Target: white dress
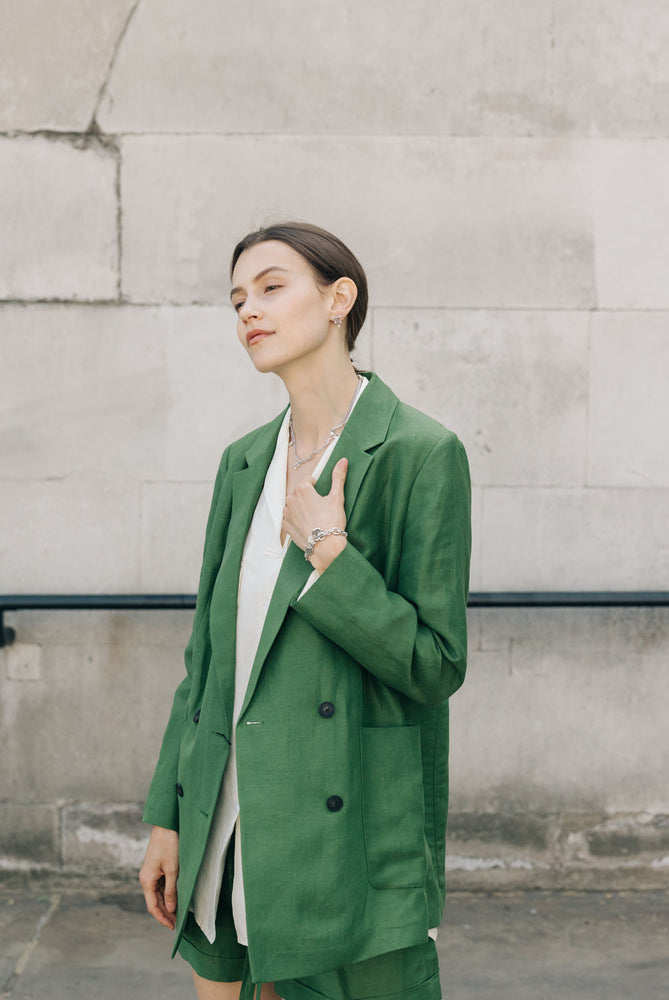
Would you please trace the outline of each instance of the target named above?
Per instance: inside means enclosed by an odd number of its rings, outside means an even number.
[[[235,752],[235,731],[267,611],[284,556],[291,541],[288,535],[282,547],[280,541],[283,510],[285,504],[290,412],[289,407],[279,431],[274,454],[267,471],[263,491],[257,504],[245,543],[241,564],[238,596],[235,685],[231,747],[203,859],[197,879],[191,905],[196,921],[209,941],[215,941],[215,920],[228,846],[236,827],[232,907],[233,917],[239,943],[248,944],[246,924],[239,829],[239,809]],[[321,456],[311,475],[318,478],[338,441],[336,437]],[[313,584],[319,574],[315,569],[307,579],[302,594]],[[368,382],[363,378],[355,402],[355,406]]]

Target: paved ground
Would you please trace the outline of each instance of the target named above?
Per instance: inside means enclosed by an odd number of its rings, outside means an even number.
[[[533,892],[452,893],[438,940],[444,997],[456,1000],[669,1000],[669,891],[603,893],[537,891]],[[169,961],[171,933],[157,925],[146,913],[138,889],[126,881],[86,884],[79,879],[4,876],[0,880],[0,997],[4,1000],[177,1000],[194,1000],[189,970],[181,960]]]

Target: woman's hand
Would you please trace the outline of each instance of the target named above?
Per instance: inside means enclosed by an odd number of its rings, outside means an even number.
[[[144,893],[147,909],[163,926],[174,929],[176,925],[176,911],[177,905],[176,882],[179,868],[178,845],[178,834],[170,829],[154,826],[151,835],[139,877]]]
[[[305,550],[308,537],[316,527],[326,530],[335,527],[343,529],[347,526],[344,508],[344,488],[348,463],[346,458],[341,458],[333,468],[331,491],[326,496],[322,496],[315,490],[313,477],[298,484],[286,501],[283,517],[282,528],[301,549]],[[317,544],[310,559],[311,565],[321,573],[325,570],[346,545],[346,537],[337,535],[329,535]]]

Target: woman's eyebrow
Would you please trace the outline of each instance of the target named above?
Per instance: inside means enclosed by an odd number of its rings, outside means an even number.
[[[281,271],[288,272],[288,269],[280,266],[276,266],[272,265],[260,271],[253,280],[254,284],[256,282],[270,271]],[[242,286],[236,286],[230,290],[230,297],[239,292],[243,291]]]

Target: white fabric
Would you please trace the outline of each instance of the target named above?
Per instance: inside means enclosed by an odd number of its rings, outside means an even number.
[[[239,809],[235,752],[236,748],[235,732],[257,648],[274,587],[291,538],[287,536],[282,547],[280,542],[281,526],[285,501],[290,411],[289,407],[279,431],[274,454],[267,471],[263,491],[256,507],[245,543],[241,564],[238,594],[235,688],[230,752],[202,863],[196,883],[191,906],[196,921],[209,941],[215,941],[215,918],[228,846],[233,832],[236,827],[232,905],[233,917],[239,942],[246,945],[247,939],[239,826]],[[311,475],[318,478],[337,442],[336,437],[323,453]],[[301,597],[320,575],[313,569],[300,595]],[[359,400],[368,382],[363,378],[355,403]]]

